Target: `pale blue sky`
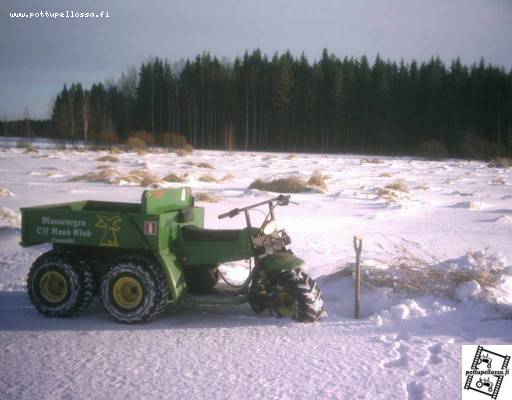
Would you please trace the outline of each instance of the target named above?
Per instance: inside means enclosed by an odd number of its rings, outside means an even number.
[[[233,57],[258,47],[268,54],[289,49],[294,55],[303,52],[312,59],[317,58],[324,47],[340,56],[360,56],[367,53],[371,61],[377,53],[393,60],[423,60],[437,55],[447,61],[459,56],[465,63],[473,63],[484,57],[488,62],[512,68],[512,0],[255,0],[162,0],[144,1],[126,0],[104,1],[92,0],[0,0],[0,117],[20,117],[26,105],[33,117],[48,117],[52,99],[65,82],[79,81],[88,86],[93,82],[117,77],[131,66],[136,66],[152,55],[175,61],[207,50],[220,57]],[[11,19],[8,12],[39,11],[109,11],[110,18],[89,20],[67,19]]]

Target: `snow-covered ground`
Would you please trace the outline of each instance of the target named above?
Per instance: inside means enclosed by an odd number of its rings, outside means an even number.
[[[220,398],[293,399],[331,398],[350,399],[456,399],[461,397],[461,344],[491,344],[510,343],[512,338],[512,216],[512,170],[489,168],[485,163],[456,160],[428,161],[406,158],[306,155],[198,151],[182,157],[173,153],[117,154],[118,162],[95,160],[106,153],[44,149],[28,154],[22,149],[0,149],[0,399],[108,398],[113,399],[216,399]],[[292,249],[307,262],[306,272],[317,278],[324,295],[328,316],[318,323],[307,325],[252,313],[249,306],[172,310],[151,324],[132,326],[120,325],[108,320],[97,300],[81,317],[61,320],[45,318],[34,311],[27,298],[23,284],[31,262],[48,247],[19,248],[19,207],[84,199],[138,202],[143,188],[133,183],[134,170],[145,171],[156,182],[170,173],[185,177],[186,183],[161,183],[169,186],[190,185],[195,192],[214,193],[219,203],[198,203],[206,208],[206,226],[212,228],[244,227],[244,218],[217,220],[218,213],[266,199],[274,194],[246,189],[257,178],[274,178],[298,175],[307,179],[317,170],[327,178],[325,190],[291,195],[298,204],[278,209],[278,222],[292,236]],[[420,259],[431,266],[434,278],[438,271],[463,273],[470,278],[485,269],[498,277],[495,287],[483,287],[472,279],[457,281],[457,286],[439,289],[445,282],[433,281],[415,292],[405,291],[399,269],[393,269],[399,257]],[[397,274],[395,287],[362,287],[362,320],[353,320],[353,281],[349,273],[338,272],[354,260],[353,235],[362,235],[365,271],[389,271],[389,275]],[[102,177],[106,184],[73,180],[86,173],[105,171],[104,165],[110,167]],[[232,265],[224,267],[229,279],[241,277]],[[408,193],[385,187],[400,182],[408,186]],[[204,182],[206,175],[216,179],[212,182]]]

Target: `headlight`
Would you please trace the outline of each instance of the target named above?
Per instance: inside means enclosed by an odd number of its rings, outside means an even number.
[[[277,226],[275,221],[273,220],[271,220],[264,225],[262,230],[265,235],[270,235],[276,231],[277,230]]]

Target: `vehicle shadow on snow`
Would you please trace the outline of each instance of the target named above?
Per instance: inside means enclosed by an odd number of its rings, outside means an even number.
[[[118,323],[109,319],[97,297],[93,301],[87,310],[78,316],[70,318],[53,318],[42,315],[32,306],[25,291],[11,291],[9,292],[0,292],[0,331],[115,331],[191,329],[215,329],[229,327],[274,326],[278,327],[297,323],[289,319],[272,317],[267,310],[260,314],[255,314],[248,304],[235,306],[209,307],[205,306],[176,308],[171,307],[157,319],[148,323],[130,325]]]

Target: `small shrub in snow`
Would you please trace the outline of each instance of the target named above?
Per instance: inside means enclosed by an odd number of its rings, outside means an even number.
[[[494,168],[507,168],[512,167],[512,159],[510,158],[502,157],[498,157],[496,158],[491,160],[488,166]]]
[[[386,185],[385,188],[386,189],[398,191],[406,193],[409,193],[409,189],[404,181],[398,181],[391,184]]]
[[[39,152],[36,148],[31,145],[27,145],[24,151],[25,154],[33,153],[37,153]]]
[[[159,177],[150,173],[149,173],[142,177],[140,181],[140,186],[145,187],[157,188],[162,186],[165,182]]]
[[[414,188],[416,190],[429,190],[430,188],[430,186],[426,184],[422,184],[424,185],[419,185]]]
[[[91,172],[70,178],[69,181],[81,181],[99,183],[111,183],[114,178],[119,175],[118,171],[112,168],[106,168],[97,172]]]
[[[217,179],[210,175],[206,174],[207,175],[202,175],[199,177],[199,181],[208,183],[217,182]]]
[[[169,182],[182,183],[186,181],[185,177],[180,177],[179,175],[172,173],[169,174],[163,178],[165,181]]]
[[[97,160],[95,161],[104,162],[118,162],[120,161],[118,157],[111,155],[105,155],[95,159]]]
[[[195,165],[200,168],[214,169],[214,165],[213,167],[210,163],[204,162],[200,162]]]
[[[146,143],[141,139],[137,137],[131,137],[127,140],[126,145],[129,151],[139,151],[144,150],[144,152],[147,148]]]
[[[129,174],[116,177],[113,183],[117,184],[126,183],[137,184],[143,187],[147,187],[154,183],[158,183],[162,181],[159,178],[151,174],[151,172],[145,167],[135,169],[129,172]]]
[[[325,178],[319,170],[316,170],[307,182],[309,185],[316,186],[323,189],[327,187],[326,186]]]
[[[193,152],[194,148],[192,145],[188,144],[187,144],[182,147],[183,148],[175,149],[171,149],[175,154],[181,157],[191,154]]]
[[[229,181],[235,179],[235,176],[231,174],[228,174],[224,176],[220,181],[225,182],[225,181]]]
[[[204,192],[194,193],[194,199],[199,202],[205,202],[216,203],[220,200],[219,199],[214,193]]]
[[[311,186],[303,179],[299,177],[295,176],[290,176],[292,177],[275,179],[276,180],[265,181],[258,179],[251,183],[248,189],[253,189],[272,192],[279,193],[293,193],[316,192],[322,192],[319,190]]]

